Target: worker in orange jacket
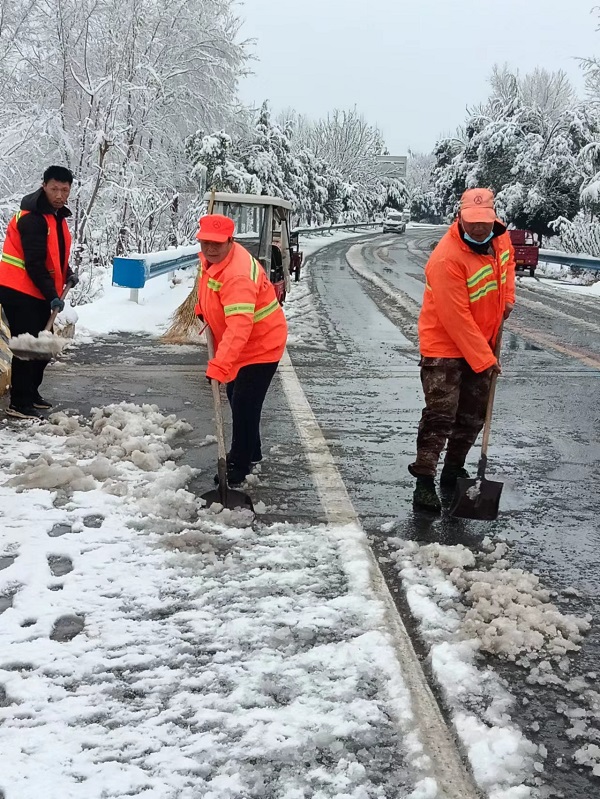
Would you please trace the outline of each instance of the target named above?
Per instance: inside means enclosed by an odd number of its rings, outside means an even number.
[[[200,274],[196,312],[210,327],[215,341],[215,357],[208,363],[206,377],[227,384],[227,395],[231,406],[233,426],[231,447],[228,457],[228,482],[232,485],[242,483],[255,464],[262,460],[260,425],[263,402],[286,345],[287,325],[283,310],[276,297],[274,288],[259,261],[233,239],[235,227],[232,218],[214,214],[201,217],[197,237],[201,243]]]
[[[66,205],[73,181],[71,170],[61,166],[50,166],[45,170],[41,188],[23,198],[19,210],[9,222],[0,257],[0,304],[5,312],[12,337],[27,333],[36,336],[45,328],[52,310],[62,311],[65,305],[61,297],[67,281],[72,287],[79,281],[68,266],[71,243],[71,236],[67,222],[71,212]],[[39,419],[42,415],[39,411],[51,409],[52,404],[41,396],[39,392],[48,360],[24,360],[12,357],[10,401],[6,414],[19,419]]]
[[[447,442],[445,461],[440,480],[441,488],[453,489],[459,477],[469,477],[464,465],[467,455],[483,426],[493,371],[502,372],[493,350],[502,321],[512,312],[515,301],[515,272],[514,251],[505,225],[497,219],[493,193],[485,188],[468,189],[462,196],[458,217],[433,251],[425,270],[426,284],[418,328],[421,358],[421,377],[426,403],[419,426],[417,441],[417,457],[408,469],[417,481],[412,501],[415,505],[437,512],[441,507],[434,480],[441,451]]]

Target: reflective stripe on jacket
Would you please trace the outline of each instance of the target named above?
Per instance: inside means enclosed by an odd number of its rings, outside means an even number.
[[[200,275],[196,311],[201,314],[212,330],[215,341],[215,358],[208,363],[207,376],[226,383],[234,380],[240,369],[250,364],[279,362],[283,354],[287,338],[287,325],[284,313],[275,295],[275,291],[261,264],[240,245],[235,243],[227,258],[217,264],[209,265],[204,257],[200,254]]]
[[[0,257],[0,285],[5,286],[20,292],[44,300],[44,296],[34,283],[26,270],[25,258],[20,234],[17,225],[19,220],[30,211],[20,210],[11,220],[8,225],[5,239]],[[65,219],[59,220],[52,214],[43,214],[47,224],[48,230],[46,257],[46,268],[53,279],[57,295],[61,295],[65,286],[71,243],[71,235]],[[62,224],[65,246],[65,256],[64,263],[60,264],[60,253],[57,229],[57,224]]]
[[[507,302],[515,302],[515,272],[514,251],[506,228],[492,240],[494,254],[481,255],[473,251],[461,238],[456,220],[434,250],[425,268],[426,285],[419,322],[420,353],[426,357],[464,358],[475,372],[481,372],[493,365],[496,360],[493,349]]]

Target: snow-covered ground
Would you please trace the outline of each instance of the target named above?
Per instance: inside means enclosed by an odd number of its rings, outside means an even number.
[[[285,304],[285,311],[289,326],[288,344],[307,346],[316,349],[324,348],[318,314],[314,304],[310,289],[307,273],[310,268],[310,261],[306,262],[314,254],[324,247],[337,242],[366,235],[365,231],[355,232],[339,230],[330,235],[303,237],[301,241],[301,249],[304,254],[304,261],[301,276],[301,280],[297,283],[293,282],[291,289]]]
[[[0,542],[0,712],[2,762],[0,791],[6,799],[118,799],[128,795],[159,799],[254,797],[407,797],[433,799],[437,794],[414,727],[409,698],[384,624],[383,609],[368,589],[369,567],[363,534],[354,529],[278,525],[254,530],[246,514],[208,512],[186,486],[194,470],[178,464],[177,439],[189,429],[185,422],[161,414],[156,406],[124,404],[94,410],[89,421],[57,412],[45,426],[0,427],[0,497],[3,521]]]
[[[148,281],[144,289],[139,291],[139,303],[131,301],[129,289],[112,286],[110,272],[106,275],[102,296],[88,304],[77,306],[76,311],[78,317],[77,328],[77,336],[99,336],[119,332],[138,333],[159,336],[168,328],[171,316],[176,309],[188,296],[194,285],[195,274],[193,269],[180,270],[175,273],[175,282],[166,274]]]
[[[0,792],[7,799],[107,799],[130,795],[160,799],[254,797],[368,799],[393,795],[407,799],[435,799],[439,794],[421,747],[406,688],[385,628],[383,609],[368,590],[370,566],[359,529],[279,525],[253,528],[247,515],[208,512],[187,488],[195,470],[178,464],[178,442],[189,426],[155,407],[127,404],[97,409],[88,420],[59,413],[46,426],[0,425],[0,654]],[[486,541],[479,555],[461,546],[428,545],[389,539],[389,559],[396,566],[440,686],[480,787],[490,799],[530,799],[546,756],[509,718],[514,699],[482,656],[487,653],[519,662],[529,684],[561,684],[569,696],[581,694],[591,707],[564,705],[574,738],[582,740],[575,761],[600,772],[600,748],[587,734],[587,715],[596,700],[592,684],[569,680],[568,657],[577,649],[590,621],[561,614],[536,576],[510,567],[510,551],[504,543]],[[79,309],[81,323],[96,334],[122,330],[121,315],[135,332],[158,333],[190,290],[194,274],[172,287],[167,277],[150,281],[139,306],[129,302],[127,290],[110,288],[98,303]],[[318,343],[319,329],[306,280],[293,285],[287,309],[292,336]],[[337,239],[322,237],[304,245],[306,255]]]

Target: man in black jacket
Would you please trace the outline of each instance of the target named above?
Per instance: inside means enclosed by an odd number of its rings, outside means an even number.
[[[19,211],[9,223],[0,259],[0,303],[5,313],[12,336],[28,333],[36,336],[44,329],[53,310],[63,311],[64,305],[61,295],[67,282],[75,286],[77,279],[68,267],[71,237],[66,220],[72,213],[66,206],[73,180],[72,172],[65,167],[51,166],[44,172],[42,188],[23,198]],[[40,410],[48,410],[53,406],[40,395],[39,391],[47,361],[26,361],[14,357],[12,362],[11,397],[7,414],[16,418],[33,419],[41,417]]]

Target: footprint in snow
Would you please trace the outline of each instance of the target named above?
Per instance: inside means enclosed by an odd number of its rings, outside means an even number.
[[[7,555],[0,555],[0,570],[6,569],[13,564],[17,556],[9,554]]]
[[[104,521],[104,516],[97,514],[84,517],[83,522],[84,526],[90,528],[100,528]]]
[[[56,523],[48,533],[48,537],[59,537],[71,532],[73,531],[71,525],[63,523]]]
[[[50,635],[50,639],[59,642],[67,642],[73,639],[84,629],[85,619],[84,615],[74,614],[72,615],[66,615],[58,618],[54,624],[53,628]]]
[[[11,594],[6,594],[0,595],[0,614],[4,613],[5,611],[13,606],[14,593],[9,593]]]
[[[73,564],[70,558],[63,556],[50,555],[48,558],[48,564],[51,572],[54,577],[58,577],[63,576],[69,573],[73,570]]]

